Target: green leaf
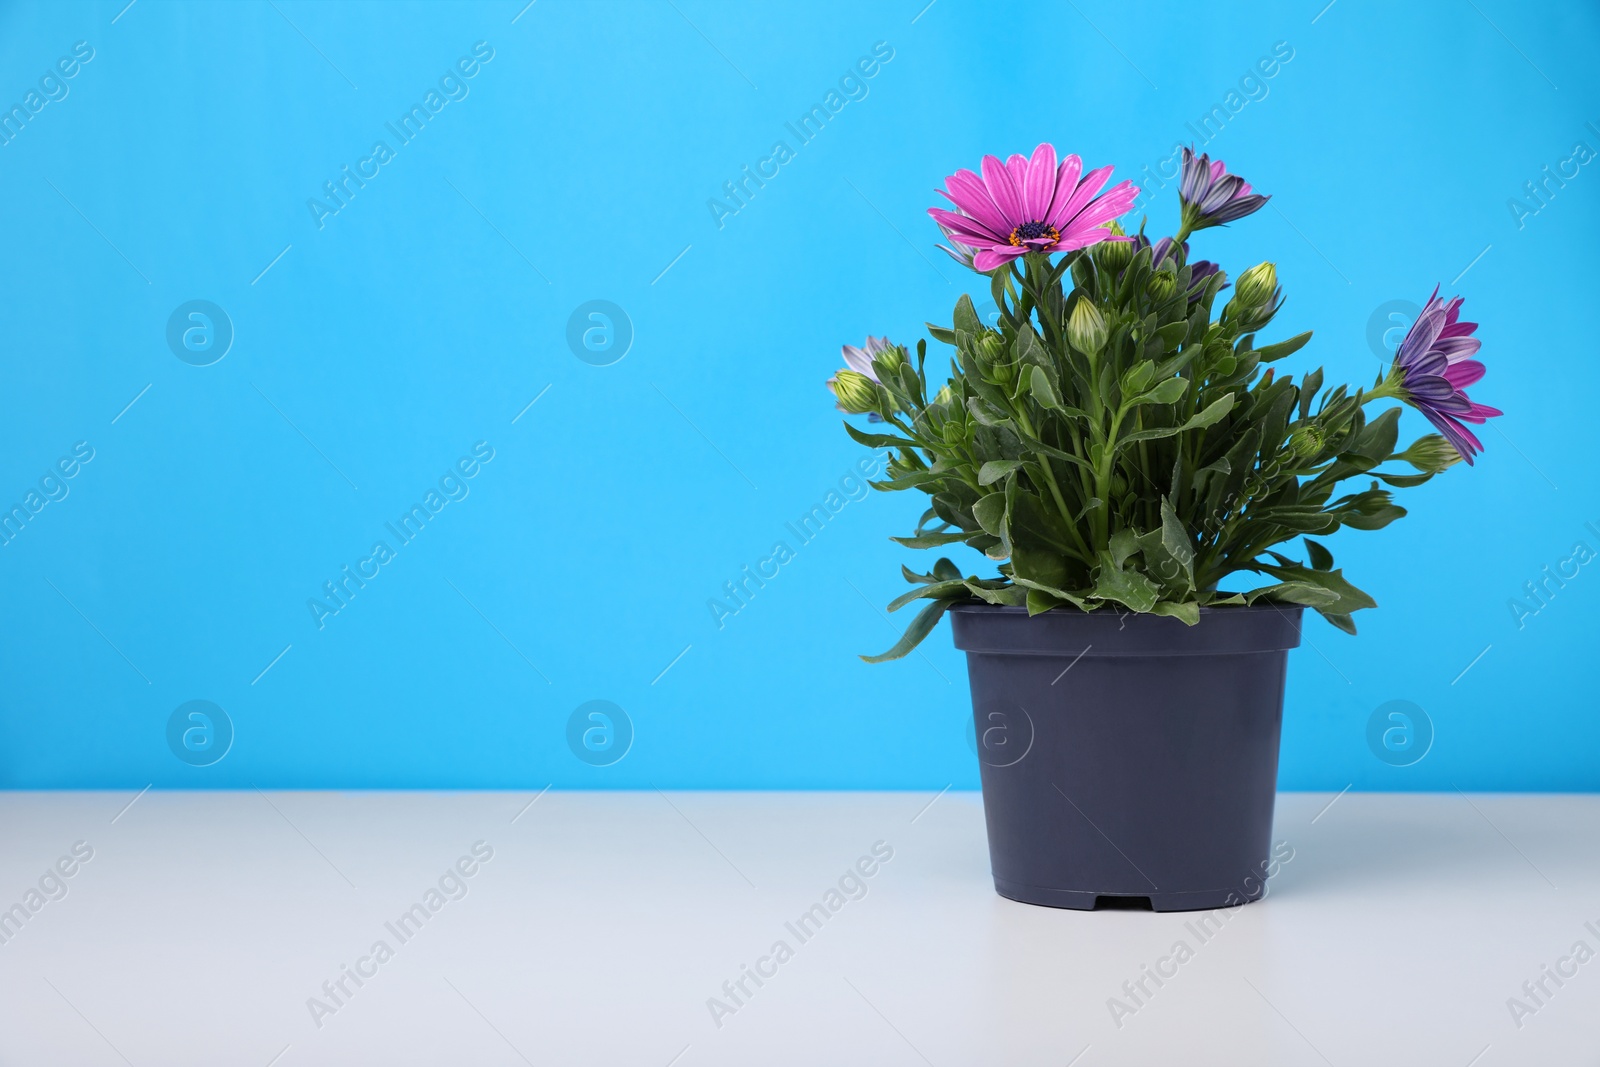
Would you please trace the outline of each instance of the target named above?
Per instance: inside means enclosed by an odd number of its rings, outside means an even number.
[[[1181,602],[1161,601],[1154,604],[1153,614],[1178,618],[1187,625],[1192,626],[1197,625],[1199,621],[1199,605],[1193,602]]]
[[[1053,609],[1059,606],[1062,602],[1050,594],[1036,588],[1029,588],[1026,593],[1025,603],[1030,617]]]
[[[907,591],[889,603],[887,610],[893,612],[917,599],[936,599],[947,598],[966,589],[964,582],[947,580],[937,582]]]
[[[931,323],[925,323],[928,333],[937,340],[950,345],[955,345],[957,341],[956,332],[952,329],[937,326]]]
[[[942,557],[936,561],[932,572],[935,577],[943,581],[956,581],[962,579],[959,569],[950,559]]]
[[[1390,486],[1402,488],[1412,487],[1423,484],[1433,477],[1433,473],[1395,474],[1387,474],[1382,472],[1372,471],[1372,476],[1381,480]]]
[[[1037,402],[1046,409],[1056,409],[1062,407],[1062,401],[1052,386],[1044,369],[1038,366],[1033,366],[1029,377],[1031,393]]]
[[[1126,561],[1139,550],[1139,538],[1135,531],[1124,528],[1113,533],[1109,539],[1109,552],[1113,568],[1120,570]]]
[[[868,447],[877,448],[891,447],[896,448],[915,448],[915,442],[905,438],[893,435],[869,433],[859,430],[848,422],[843,423],[848,434],[857,442]]]
[[[1048,353],[1031,327],[1025,327],[1018,335],[1012,347],[1012,357],[1019,365],[1028,364],[1041,368],[1050,366],[1051,362]]]
[[[1367,594],[1347,581],[1340,570],[1316,570],[1292,562],[1277,566],[1257,564],[1252,567],[1279,579],[1284,585],[1254,591],[1249,595],[1252,601],[1259,598],[1282,599],[1311,606],[1331,608],[1334,613],[1347,615],[1356,610],[1376,607],[1376,602]],[[1278,591],[1287,586],[1294,586],[1294,596],[1283,595]]]
[[[1136,364],[1125,373],[1122,379],[1121,386],[1124,395],[1136,395],[1143,391],[1154,378],[1156,369],[1153,361],[1145,360]]]
[[[966,542],[970,534],[958,531],[954,532],[924,533],[910,537],[890,536],[890,540],[904,547],[914,549],[926,549],[945,546],[950,544]]]
[[[1300,385],[1300,392],[1298,412],[1300,419],[1304,420],[1308,417],[1311,406],[1317,393],[1320,389],[1324,378],[1323,368],[1319,368],[1303,376]]]
[[[1388,459],[1394,451],[1398,433],[1398,424],[1401,408],[1396,407],[1387,409],[1371,420],[1344,449],[1339,458],[1349,461],[1354,457],[1367,462],[1359,469],[1369,469]]]
[[[1025,606],[1028,590],[1017,585],[991,586],[970,580],[966,582],[966,589],[980,599],[990,604],[1012,606]]]
[[[983,463],[978,476],[979,485],[989,485],[1002,479],[1012,472],[1024,466],[1022,460],[990,460]]]
[[[1181,320],[1167,324],[1155,332],[1160,339],[1165,350],[1170,351],[1174,350],[1186,339],[1189,327],[1187,321]]]
[[[967,410],[980,425],[991,426],[1001,426],[1010,425],[1010,416],[994,405],[978,395],[967,398]]]
[[[1141,404],[1149,403],[1164,404],[1175,403],[1186,391],[1189,384],[1188,379],[1175,377],[1163,381],[1147,392],[1136,398],[1134,403]]]
[[[1332,625],[1348,634],[1355,635],[1357,631],[1355,623],[1349,614],[1339,614],[1319,611],[1323,618]]]
[[[1139,431],[1120,437],[1117,443],[1118,448],[1140,441],[1158,439],[1195,429],[1207,427],[1218,421],[1232,410],[1234,403],[1234,394],[1226,393],[1207,407],[1178,426]]]
[[[1002,536],[1002,524],[1005,512],[1006,499],[1004,494],[997,492],[983,497],[972,507],[974,517],[985,532],[995,536]]]
[[[1290,355],[1302,348],[1312,337],[1312,331],[1307,331],[1284,341],[1258,348],[1256,352],[1261,362],[1271,362]]]
[[[1192,589],[1194,584],[1193,573],[1194,549],[1188,530],[1178,518],[1168,499],[1163,498],[1160,507],[1162,523],[1160,532],[1162,550],[1180,567],[1187,588]]]
[[[977,335],[983,331],[984,327],[977,314],[969,295],[963,294],[956,303],[953,315],[953,327],[956,332],[962,332]]]
[[[900,658],[908,654],[927,636],[949,608],[960,601],[955,599],[946,599],[931,602],[916,616],[893,647],[884,653],[874,656],[860,656],[863,661],[870,664],[882,663]]]
[[[1340,599],[1338,594],[1326,588],[1303,582],[1284,582],[1275,585],[1255,590],[1248,594],[1249,602],[1254,603],[1258,600],[1279,601],[1321,609],[1337,605]]]
[[[1148,612],[1153,610],[1159,595],[1159,588],[1145,576],[1137,572],[1103,568],[1091,595],[1103,599],[1116,601],[1137,612]]]
[[[1334,560],[1330,551],[1319,543],[1308,538],[1305,541],[1312,568],[1319,571],[1328,571],[1332,569]]]

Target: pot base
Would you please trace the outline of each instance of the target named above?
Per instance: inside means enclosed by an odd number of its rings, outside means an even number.
[[[1105,906],[1101,902],[1111,899],[1148,900],[1151,911],[1168,912],[1207,910],[1237,906],[1259,900],[1263,894],[1259,890],[1253,895],[1244,895],[1236,889],[1159,893],[1130,897],[1124,894],[1103,894],[1026,885],[996,877],[994,883],[997,893],[1005,898],[1026,904],[1074,910],[1093,911]]]

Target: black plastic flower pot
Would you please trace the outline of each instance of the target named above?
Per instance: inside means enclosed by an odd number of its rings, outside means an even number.
[[[1084,910],[1133,902],[1113,898],[1146,898],[1156,912],[1212,908],[1254,901],[1263,894],[1271,841],[1287,651],[1300,644],[1300,607],[1259,606],[1204,609],[1193,628],[1173,618],[1102,610],[1090,613],[1058,609],[1030,618],[1023,608],[971,604],[950,611],[955,645],[967,654],[991,861],[996,890],[1003,897],[1032,904]]]

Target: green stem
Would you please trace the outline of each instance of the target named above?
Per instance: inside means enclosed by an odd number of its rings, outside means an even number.
[[[1083,552],[1083,559],[1087,563],[1092,561],[1092,553],[1077,529],[1077,525],[1061,491],[1060,487],[1049,461],[1050,457],[1042,453],[1035,453],[1034,457],[1043,470],[1048,487],[1062,517],[1064,526]],[[1016,416],[1027,434],[1034,439],[1040,439],[1025,410],[1019,409]]]

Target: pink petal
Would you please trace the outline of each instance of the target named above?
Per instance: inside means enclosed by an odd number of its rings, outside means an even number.
[[[1458,390],[1462,390],[1482,379],[1486,372],[1485,365],[1480,362],[1472,360],[1463,360],[1448,366],[1444,371],[1442,377]]]
[[[1027,220],[1023,218],[1019,193],[1006,166],[994,155],[984,156],[982,163],[983,177],[989,193],[1005,224],[1002,232],[1008,232],[1019,223]]]
[[[1473,402],[1469,412],[1459,417],[1475,423],[1483,423],[1487,418],[1501,416],[1505,413],[1497,408]]]
[[[1017,190],[1019,207],[1025,211],[1025,203],[1023,199],[1023,192],[1025,188],[1029,166],[1028,158],[1018,154],[1012,154],[1006,161],[1006,170],[1012,181],[1013,187]],[[1029,221],[1025,216],[1021,221]]]
[[[1129,180],[1124,180],[1086,207],[1067,224],[1066,232],[1077,234],[1093,230],[1120,216],[1130,209],[1140,190]]]
[[[1013,248],[1009,247],[1002,249],[986,249],[976,253],[973,264],[975,270],[986,273],[993,270],[1020,256],[1025,250],[1021,248]]]
[[[929,214],[939,222],[942,228],[951,239],[973,247],[1008,244],[1007,239],[989,232],[974,220],[937,208],[929,210]]]
[[[996,206],[984,181],[970,170],[963,169],[946,178],[947,193],[942,194],[963,212],[996,233],[1008,233],[1015,224],[1007,221]]]
[[[1055,184],[1057,160],[1053,146],[1044,142],[1037,147],[1028,165],[1022,189],[1024,211],[1028,221],[1043,221],[1051,205]]]
[[[1046,215],[1039,220],[1048,222],[1056,217],[1056,206],[1065,204],[1071,197],[1082,170],[1082,159],[1075,154],[1069,154],[1060,164],[1057,171],[1050,207]]]
[[[1064,200],[1058,199],[1052,208],[1052,217],[1046,221],[1059,230],[1065,230],[1075,215],[1085,207],[1100,190],[1108,179],[1113,167],[1107,166],[1088,172],[1080,181],[1070,197]]]

